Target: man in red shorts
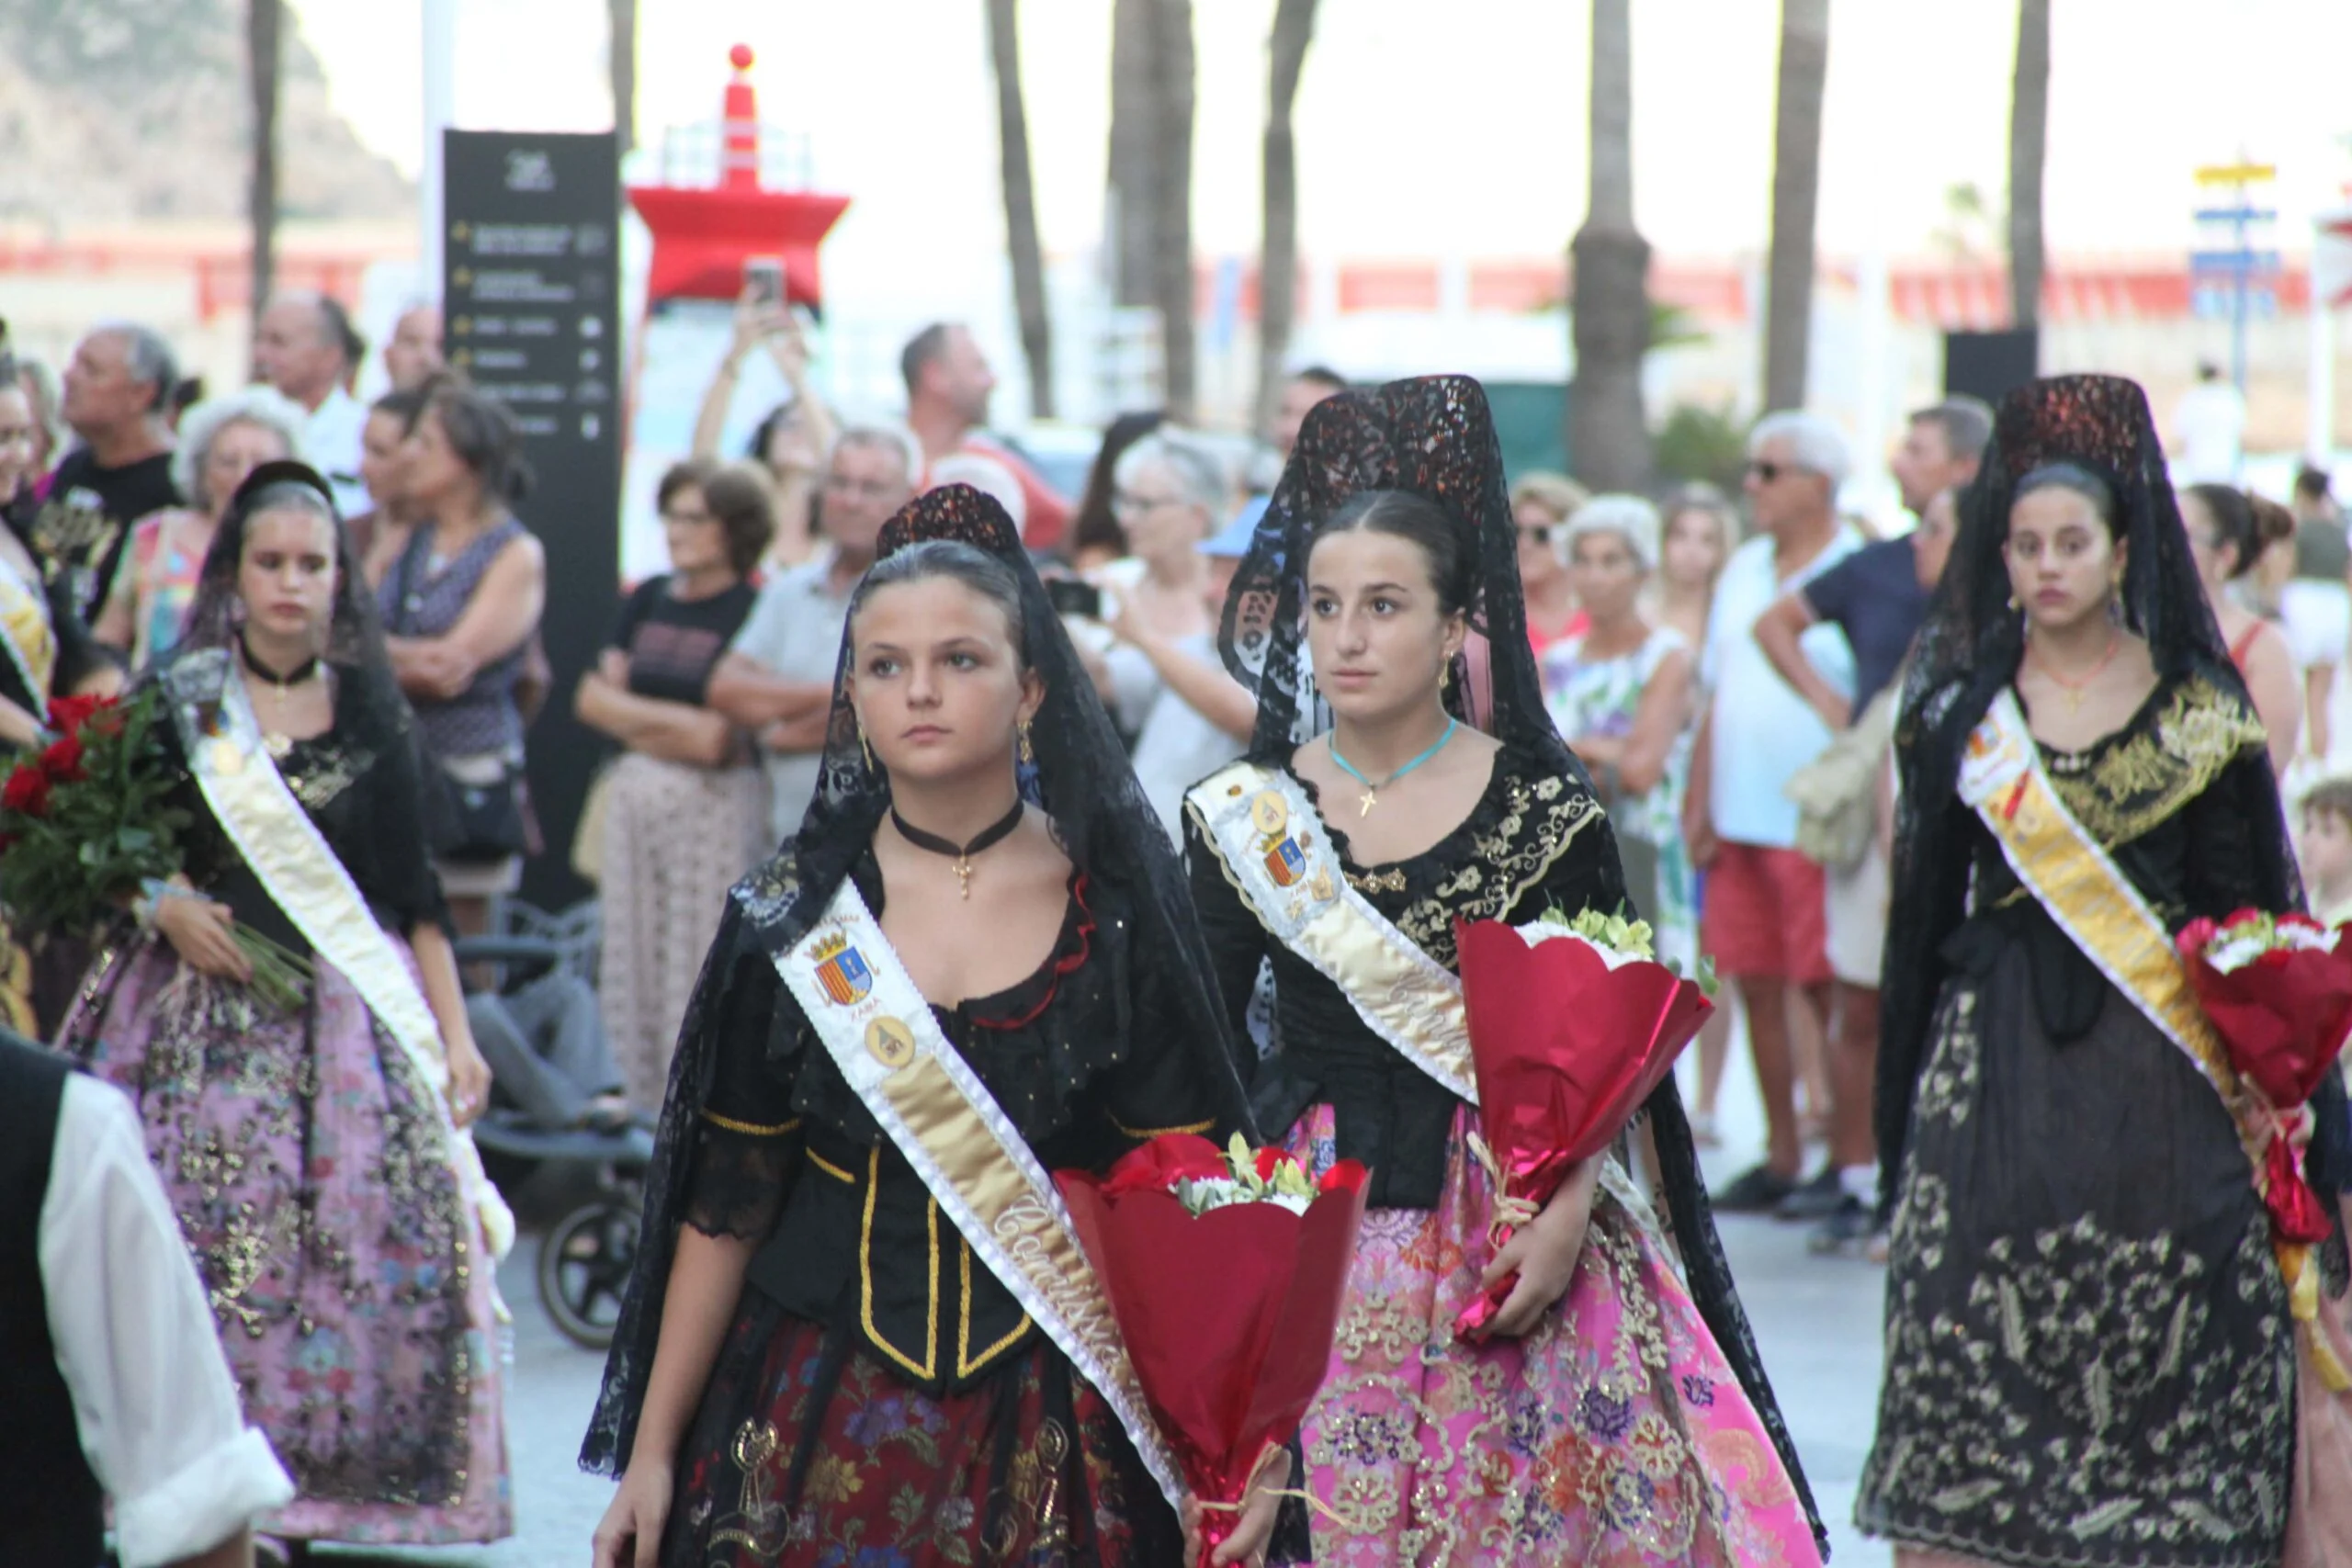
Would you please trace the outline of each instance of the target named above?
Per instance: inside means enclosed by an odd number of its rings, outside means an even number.
[[[1739,988],[1769,1124],[1767,1157],[1713,1196],[1719,1211],[1756,1213],[1775,1210],[1797,1190],[1801,1153],[1788,1010],[1791,987],[1826,1027],[1832,975],[1826,949],[1824,873],[1796,849],[1797,809],[1783,792],[1790,776],[1822,752],[1831,736],[1821,716],[1777,674],[1752,634],[1757,618],[1781,595],[1801,587],[1860,546],[1860,536],[1838,521],[1834,499],[1848,468],[1846,444],[1835,426],[1815,415],[1792,412],[1769,414],[1751,432],[1744,488],[1758,534],[1736,550],[1716,585],[1701,674],[1711,699],[1699,730],[1683,818],[1692,862],[1707,873],[1700,946]],[[1853,651],[1837,627],[1819,624],[1804,634],[1804,650],[1826,681],[1851,694],[1854,674]]]

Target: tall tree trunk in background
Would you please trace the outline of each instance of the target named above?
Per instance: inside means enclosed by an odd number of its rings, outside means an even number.
[[[2012,325],[2018,328],[2037,328],[2045,265],[2042,208],[2051,50],[2051,0],[2020,0],[2010,128],[2008,229]]]
[[[1283,382],[1286,358],[1295,314],[1297,262],[1297,197],[1293,109],[1307,50],[1312,39],[1317,0],[1279,0],[1271,32],[1269,109],[1263,141],[1263,210],[1261,252],[1259,369],[1253,430],[1263,430],[1273,413]]]
[[[638,0],[607,0],[609,30],[608,50],[608,72],[617,150],[623,157],[636,147]]]
[[[275,245],[278,207],[277,139],[281,61],[282,0],[247,0],[246,28],[248,78],[251,110],[249,209],[253,308],[256,321],[274,287]]]
[[[1019,52],[1017,0],[987,0],[987,17],[999,106],[1001,176],[1010,262],[1020,329],[1030,384],[1032,417],[1043,420],[1056,417],[1051,330],[1046,302]]]
[[[1161,117],[1154,68],[1156,0],[1114,0],[1112,83],[1107,214],[1108,283],[1114,305],[1147,306],[1155,302],[1159,127]]]
[[[1634,221],[1631,115],[1630,0],[1592,0],[1589,125],[1589,193],[1588,217],[1572,242],[1571,325],[1576,365],[1566,433],[1567,450],[1577,473],[1594,490],[1638,491],[1649,479],[1650,444],[1643,406],[1642,370],[1651,326],[1645,278],[1651,251]]]
[[[1180,423],[1192,423],[1195,411],[1194,280],[1191,237],[1192,151],[1195,109],[1195,72],[1192,0],[1152,0],[1156,26],[1153,62],[1159,112],[1157,219],[1153,239],[1157,264],[1155,299],[1161,315],[1166,405],[1170,418]]]
[[[1763,402],[1766,412],[1804,407],[1806,394],[1810,321],[1815,263],[1815,226],[1829,22],[1829,0],[1782,0],[1777,95],[1771,231],[1767,288]]]

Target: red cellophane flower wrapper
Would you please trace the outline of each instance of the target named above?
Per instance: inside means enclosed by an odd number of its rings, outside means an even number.
[[[1364,1203],[1364,1168],[1344,1161],[1300,1214],[1274,1201],[1235,1201],[1195,1216],[1174,1192],[1179,1179],[1232,1176],[1227,1159],[1205,1139],[1172,1134],[1145,1144],[1100,1179],[1084,1171],[1059,1171],[1055,1176],[1090,1260],[1098,1273],[1153,1416],[1172,1448],[1193,1495],[1205,1504],[1238,1505],[1267,1450],[1290,1443],[1324,1378]],[[1238,1513],[1216,1507],[1202,1514],[1203,1565],[1238,1524]]]
[[[1480,1123],[1505,1197],[1540,1210],[1576,1165],[1606,1149],[1638,1106],[1654,1091],[1713,1009],[1701,986],[1655,961],[1611,959],[1586,939],[1563,935],[1534,942],[1511,925],[1487,919],[1457,925],[1457,952],[1480,1103]],[[1456,1334],[1467,1343],[1482,1342],[1518,1280],[1508,1275],[1457,1316]],[[1509,1224],[1498,1224],[1494,1235],[1498,1247],[1510,1237]]]
[[[2302,1173],[2299,1145],[2308,1137],[2308,1116],[2299,1114],[2334,1064],[2352,1028],[2352,942],[2339,939],[2330,947],[2300,944],[2326,934],[2321,923],[2296,913],[2274,917],[2243,909],[2221,922],[2200,918],[2185,928],[2177,939],[2192,987],[2239,1073],[2282,1118],[2265,1157],[2264,1194],[2278,1236],[2289,1242],[2317,1243],[2330,1232],[2326,1213]],[[2225,956],[2233,941],[2261,950],[2252,958]]]

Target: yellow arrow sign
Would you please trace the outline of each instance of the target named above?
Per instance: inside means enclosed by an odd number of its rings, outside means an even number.
[[[2209,186],[2269,183],[2277,177],[2277,165],[2243,163],[2231,164],[2200,166],[2195,170],[2195,180],[2200,185]]]

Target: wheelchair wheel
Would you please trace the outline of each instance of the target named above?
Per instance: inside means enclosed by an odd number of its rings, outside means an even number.
[[[584,1349],[602,1350],[609,1348],[617,1325],[623,1297],[634,1264],[641,1212],[634,1201],[605,1199],[581,1207],[563,1217],[544,1238],[538,1256],[537,1288],[544,1306],[560,1332]]]

